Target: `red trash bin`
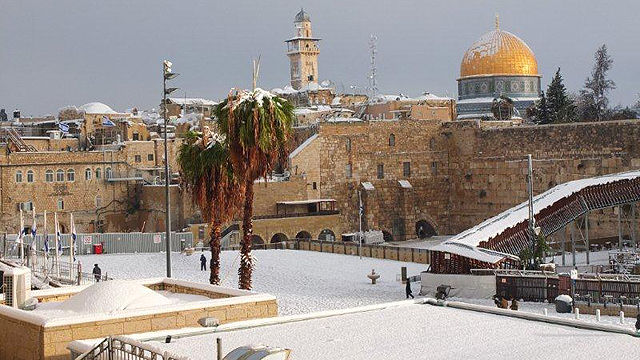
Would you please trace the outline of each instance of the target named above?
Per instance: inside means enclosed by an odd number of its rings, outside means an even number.
[[[96,254],[102,254],[103,252],[103,245],[101,244],[93,244],[93,253]]]

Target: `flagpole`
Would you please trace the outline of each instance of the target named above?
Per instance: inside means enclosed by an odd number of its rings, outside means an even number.
[[[48,253],[49,249],[48,245],[47,224],[47,218],[46,214],[47,214],[46,210],[44,211],[43,226],[44,246],[45,251],[44,252],[44,270],[45,272],[48,268]]]
[[[23,241],[24,233],[24,223],[23,212],[21,208],[20,211],[20,234],[18,238],[20,245],[20,250],[19,248],[20,254],[20,259],[22,265],[24,262],[24,248],[23,244],[24,240]]]
[[[60,256],[59,251],[59,228],[57,216],[57,212],[54,212],[54,219],[55,237],[54,235],[55,241],[55,262],[57,278],[59,279],[60,277],[59,256]]]
[[[37,267],[36,238],[37,229],[36,218],[36,210],[34,205],[32,209],[32,214],[33,220],[31,228],[32,241],[30,251],[30,255],[33,259],[34,270],[36,265]]]
[[[70,280],[73,280],[74,272],[73,270],[72,272],[73,267],[75,252],[75,228],[73,216],[73,213],[71,213],[70,216],[71,238],[69,242],[70,246],[69,257],[69,264],[70,262],[69,271],[69,276]]]

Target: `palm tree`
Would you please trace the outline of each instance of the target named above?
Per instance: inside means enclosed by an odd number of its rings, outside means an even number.
[[[232,219],[233,212],[239,203],[240,185],[235,179],[229,156],[229,148],[223,137],[217,134],[212,134],[206,126],[202,133],[190,132],[185,135],[185,139],[179,150],[178,159],[181,169],[181,180],[186,189],[191,193],[194,204],[198,206],[204,219],[210,225],[210,239],[209,244],[211,252],[210,271],[210,284],[219,285],[221,225]]]
[[[229,141],[230,158],[236,178],[243,179],[244,198],[243,215],[243,236],[241,244],[241,256],[239,272],[239,288],[250,290],[253,265],[251,254],[252,236],[253,191],[254,181],[260,178],[266,178],[278,163],[286,159],[287,153],[286,145],[291,132],[292,124],[295,117],[293,111],[293,105],[286,100],[261,89],[257,88],[252,91],[236,91],[229,94],[228,98],[215,107],[214,112],[218,120],[220,133],[225,135]]]

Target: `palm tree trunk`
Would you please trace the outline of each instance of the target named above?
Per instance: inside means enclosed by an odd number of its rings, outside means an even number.
[[[210,248],[211,252],[210,269],[210,284],[216,285],[220,285],[220,279],[219,275],[220,267],[220,259],[221,241],[220,237],[221,233],[220,229],[221,227],[219,221],[214,221],[211,232]]]
[[[239,289],[251,290],[251,280],[253,267],[253,263],[251,255],[252,235],[253,230],[252,225],[253,195],[253,181],[246,181],[243,215],[243,238],[241,244],[241,256],[239,272]]]

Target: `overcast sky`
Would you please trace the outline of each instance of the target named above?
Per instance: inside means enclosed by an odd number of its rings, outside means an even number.
[[[370,59],[368,43],[372,33],[378,36],[378,81],[381,92],[414,95],[427,91],[441,95],[457,96],[456,80],[462,55],[475,40],[493,28],[494,14],[499,12],[501,28],[515,34],[527,42],[536,55],[545,87],[556,68],[560,66],[569,90],[577,91],[591,71],[594,51],[605,42],[615,62],[609,76],[617,83],[617,89],[611,93],[612,104],[630,105],[637,100],[640,89],[640,20],[640,0],[539,0],[535,1],[473,0],[335,0],[297,1],[279,0],[259,1],[233,0],[3,0],[0,4],[0,108],[21,109],[25,115],[57,114],[58,109],[66,105],[80,105],[93,101],[104,102],[119,111],[136,106],[141,109],[157,107],[161,96],[161,61],[166,58],[174,62],[174,71],[182,74],[171,83],[181,88],[175,95],[220,99],[233,87],[249,87],[251,80],[251,59],[262,53],[260,87],[268,89],[288,85],[289,67],[284,40],[294,35],[293,20],[301,5],[311,15],[315,37],[320,37],[319,79],[345,85],[366,86]]]

